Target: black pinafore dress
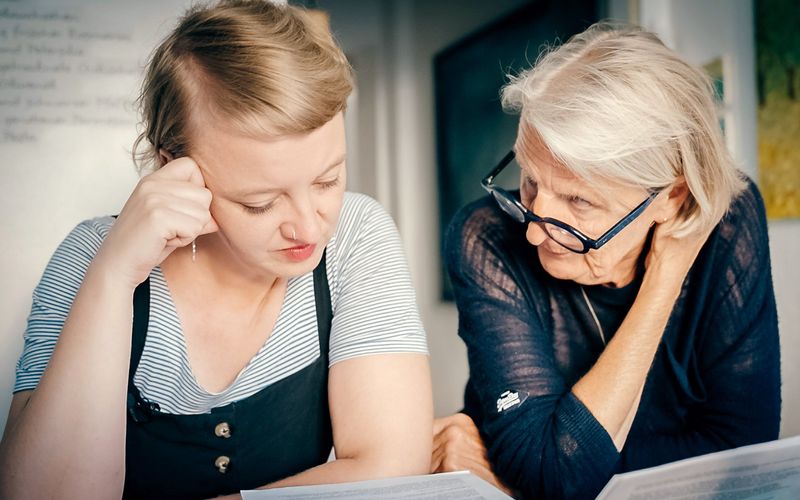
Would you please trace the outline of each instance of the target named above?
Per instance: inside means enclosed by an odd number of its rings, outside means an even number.
[[[158,404],[144,399],[132,381],[144,347],[149,319],[149,279],[135,290],[132,350],[128,382],[128,407],[124,499],[175,499],[208,498],[262,486],[326,462],[332,448],[332,433],[327,396],[329,339],[332,315],[324,252],[322,260],[313,273],[320,356],[310,365],[246,398],[198,415],[174,415],[160,412]]]

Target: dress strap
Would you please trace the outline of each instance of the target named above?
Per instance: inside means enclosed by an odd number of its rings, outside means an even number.
[[[150,282],[149,278],[135,288],[133,300],[133,320],[131,353],[129,369],[127,404],[129,414],[135,422],[148,421],[151,414],[160,410],[159,404],[145,400],[141,395],[137,387],[133,384],[133,379],[142,355],[146,339],[149,320],[150,298]]]
[[[326,267],[326,261],[327,247],[323,252],[323,254],[320,262],[313,272],[314,290],[320,350],[320,355],[327,360],[328,356],[329,348],[330,333],[332,321],[332,310],[331,299]]]

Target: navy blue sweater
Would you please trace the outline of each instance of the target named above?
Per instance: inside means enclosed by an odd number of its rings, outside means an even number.
[[[465,395],[465,412],[473,418],[482,434],[496,475],[527,498],[594,498],[614,474],[753,443],[778,438],[780,411],[779,340],[763,201],[751,182],[710,236],[686,278],[667,325],[644,388],[639,408],[622,452],[618,452],[608,434],[570,389],[592,366],[605,347],[577,283],[553,278],[542,269],[535,248],[525,240],[525,228],[500,211],[491,198],[484,198],[462,209],[452,222],[447,235],[446,258],[459,311],[459,334],[467,345],[470,374]],[[635,297],[641,275],[631,289],[608,292],[587,287],[606,331],[615,331]]]

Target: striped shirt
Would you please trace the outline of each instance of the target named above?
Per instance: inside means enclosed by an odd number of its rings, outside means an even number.
[[[329,353],[329,366],[344,360],[361,356],[385,353],[427,353],[425,333],[417,310],[414,293],[398,233],[391,218],[376,201],[362,194],[346,193],[338,225],[327,247],[327,270],[333,315]],[[185,341],[172,297],[160,267],[155,267],[150,274],[151,292],[148,335],[134,381],[144,398],[158,403],[163,412],[175,414],[200,414],[245,398],[309,365],[320,356],[312,273],[289,279],[283,304],[271,335],[228,388],[218,393],[208,392],[197,383],[189,364]],[[35,389],[44,371],[87,269],[114,222],[113,217],[100,217],[80,223],[57,248],[33,294],[32,307],[24,337],[24,350],[17,364],[14,392]]]

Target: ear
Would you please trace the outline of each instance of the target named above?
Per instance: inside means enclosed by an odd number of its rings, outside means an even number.
[[[681,209],[689,194],[689,189],[684,176],[679,176],[670,186],[665,189],[666,198],[663,199],[656,213],[656,218],[655,222],[660,223],[674,218],[679,214]]]
[[[158,152],[160,167],[162,167],[168,163],[174,160],[174,156],[170,152],[163,148],[160,148]]]

